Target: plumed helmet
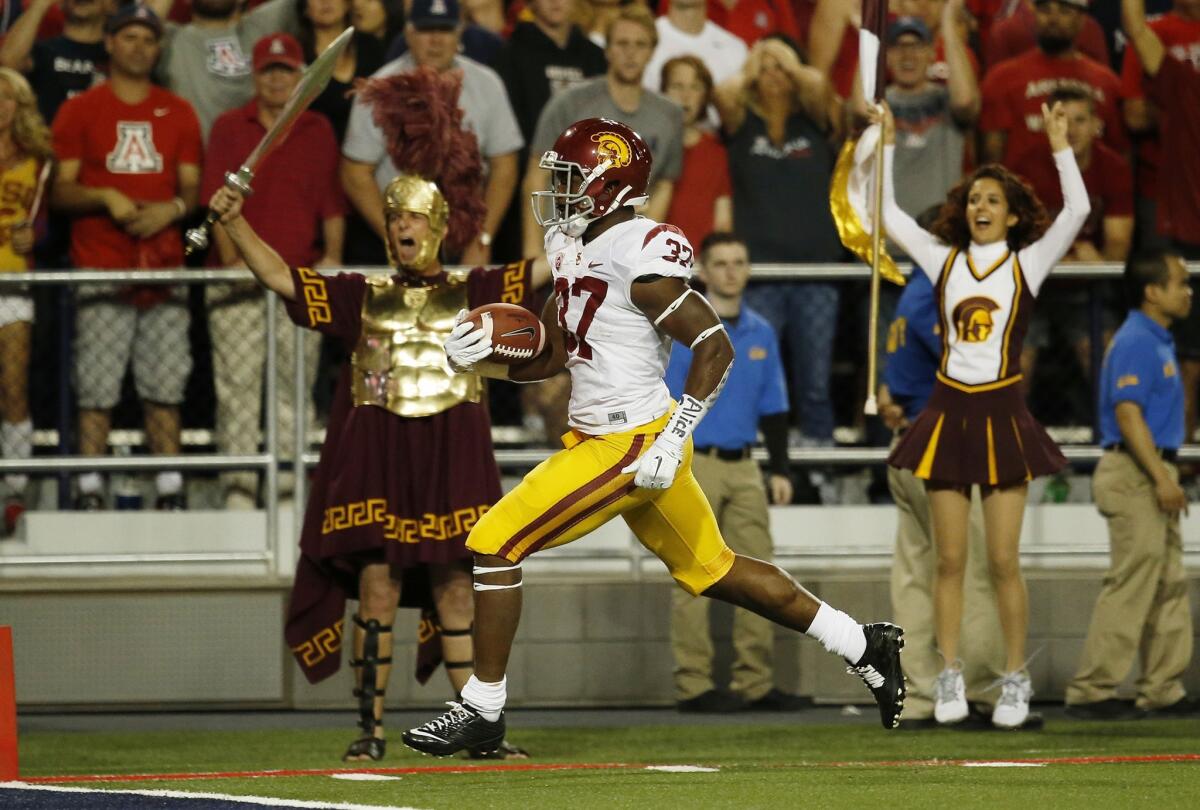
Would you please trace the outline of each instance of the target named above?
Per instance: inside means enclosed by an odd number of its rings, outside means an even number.
[[[576,122],[561,134],[551,149],[543,154],[539,165],[550,172],[550,190],[533,192],[532,202],[536,219],[544,227],[563,226],[570,236],[580,236],[589,224],[624,205],[635,206],[646,203],[652,158],[648,146],[639,134],[623,123],[608,118],[590,118]]]

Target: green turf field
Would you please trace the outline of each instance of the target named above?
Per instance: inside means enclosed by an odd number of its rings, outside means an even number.
[[[449,810],[484,808],[818,808],[1019,807],[1031,810],[1086,807],[1098,810],[1114,807],[1200,808],[1200,720],[1152,720],[1107,724],[1055,720],[1043,732],[886,731],[870,725],[706,725],[514,730],[510,739],[536,752],[529,764],[575,766],[557,770],[486,770],[503,764],[427,759],[394,744],[378,767],[394,769],[461,767],[464,772],[400,772],[396,781],[341,781],[327,774],[142,781],[98,785],[106,788],[163,789]],[[344,730],[273,731],[224,732],[26,733],[20,741],[22,779],[87,774],[151,774],[335,768],[348,737]],[[1033,760],[1161,757],[1184,754],[1185,761],[1097,762],[1049,762],[1033,767]],[[646,765],[684,765],[715,767],[715,772],[676,773],[646,770]],[[980,767],[963,765],[964,760],[1022,762],[1026,767]],[[627,767],[587,768],[598,764],[623,764]]]

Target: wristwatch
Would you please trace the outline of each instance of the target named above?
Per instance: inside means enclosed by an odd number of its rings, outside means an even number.
[[[481,245],[485,247],[490,247],[492,243],[493,239],[492,235],[486,231],[482,231],[478,236],[478,240]]]

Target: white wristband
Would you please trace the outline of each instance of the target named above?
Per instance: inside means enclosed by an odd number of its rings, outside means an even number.
[[[662,437],[681,446],[685,443],[699,422],[707,412],[708,406],[699,400],[687,394],[683,394],[678,405],[674,411],[663,431]]]
[[[172,203],[178,208],[178,217],[183,218],[187,213],[187,203],[180,197],[177,196],[173,198]]]

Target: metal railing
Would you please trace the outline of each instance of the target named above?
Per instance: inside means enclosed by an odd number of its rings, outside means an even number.
[[[266,295],[266,362],[264,388],[263,452],[247,454],[191,453],[168,456],[121,456],[87,457],[69,452],[71,404],[68,400],[69,334],[60,335],[61,372],[57,456],[22,459],[0,459],[0,473],[28,473],[60,476],[60,493],[69,490],[68,474],[92,471],[149,472],[163,470],[198,471],[254,470],[263,473],[267,528],[266,555],[273,558],[278,554],[279,471],[292,466],[280,455],[275,374],[277,364],[275,307],[281,306],[274,295]],[[27,285],[49,285],[61,287],[60,312],[70,314],[70,288],[119,283],[187,285],[254,280],[245,270],[114,270],[41,271],[0,274],[0,293]],[[754,266],[752,281],[756,283],[776,281],[860,281],[870,279],[870,268],[856,264],[783,264]],[[881,447],[792,447],[788,457],[797,465],[848,466],[883,464],[889,451]],[[304,468],[317,464],[318,454],[310,449],[305,414],[312,382],[307,377],[300,341],[303,330],[296,328],[293,375],[296,409],[294,448]],[[552,453],[548,448],[497,448],[495,457],[502,468],[519,469],[534,466]],[[1059,267],[1053,277],[1077,280],[1110,279],[1121,276],[1121,265],[1106,263]],[[1098,461],[1102,450],[1093,444],[1064,446],[1063,452],[1070,461],[1084,464]],[[293,526],[302,525],[305,496],[303,475],[294,475]],[[1180,451],[1181,460],[1200,461],[1200,446],[1188,446]],[[382,267],[348,267],[343,270],[377,275],[391,272]],[[1094,368],[1099,369],[1102,346],[1093,339]],[[633,567],[644,553],[635,542],[630,553]],[[180,555],[165,554],[151,559],[162,561],[181,559]],[[756,459],[765,460],[766,452],[760,447],[753,452]],[[71,318],[63,317],[62,332],[68,332]],[[611,559],[611,550],[591,556]],[[215,555],[218,560],[244,557],[232,553],[227,557]],[[910,272],[911,265],[901,264],[902,271]],[[1093,317],[1094,337],[1099,334]]]

